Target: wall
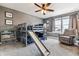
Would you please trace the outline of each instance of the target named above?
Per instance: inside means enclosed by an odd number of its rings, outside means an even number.
[[[76,29],[77,26],[79,32],[79,10],[78,12],[70,13],[65,15],[55,16],[56,17],[51,17],[45,20],[53,20],[49,22],[53,22],[51,23],[50,24],[50,28],[49,29],[50,31],[48,32],[54,31],[55,21],[54,23],[54,18],[60,17],[61,16],[61,17],[68,16],[69,16],[70,20],[69,21],[69,29],[73,29],[71,28]],[[52,28],[51,29],[51,27],[52,27]]]
[[[42,19],[36,17],[23,13],[22,12],[11,9],[4,7],[0,6],[0,26],[4,26],[5,24],[5,19],[9,19],[13,20],[13,25],[21,24],[22,23],[26,23],[31,25],[40,23],[44,23],[42,21]],[[5,11],[12,12],[13,14],[13,18],[5,18]]]

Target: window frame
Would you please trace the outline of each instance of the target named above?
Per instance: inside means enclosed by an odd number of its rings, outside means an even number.
[[[63,22],[63,20],[67,19],[68,17],[69,21],[68,19],[68,24],[65,25],[68,25],[68,29],[69,27],[69,23],[70,17],[68,16],[62,16],[64,17],[60,17],[54,18],[54,31],[56,31],[56,27],[55,29],[56,25],[56,23],[55,23],[58,19],[58,21],[61,20],[61,23],[60,28],[61,26],[60,32],[64,32],[63,27],[64,29],[63,25],[64,27]]]

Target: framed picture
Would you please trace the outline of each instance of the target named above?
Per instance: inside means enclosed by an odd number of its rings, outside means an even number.
[[[13,16],[14,15],[10,12],[5,12],[5,17],[12,18]]]
[[[8,19],[6,19],[5,22],[6,25],[12,25],[13,23],[13,21]]]

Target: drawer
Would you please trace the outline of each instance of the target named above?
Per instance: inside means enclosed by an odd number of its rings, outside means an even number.
[[[1,39],[10,38],[10,35],[1,35]]]

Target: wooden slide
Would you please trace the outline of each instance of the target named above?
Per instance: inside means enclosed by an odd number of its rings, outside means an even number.
[[[32,31],[28,31],[29,34],[33,39],[40,52],[41,52],[43,56],[48,56],[50,53],[43,43],[42,44],[41,40],[39,40],[38,36]]]

